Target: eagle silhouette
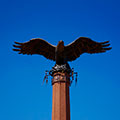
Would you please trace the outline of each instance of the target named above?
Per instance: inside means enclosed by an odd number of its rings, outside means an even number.
[[[61,65],[67,63],[69,61],[73,61],[78,58],[81,54],[86,53],[91,53],[89,54],[97,53],[101,53],[106,52],[106,51],[111,49],[111,47],[109,47],[109,41],[101,42],[96,42],[90,39],[91,38],[84,37],[80,37],[71,43],[65,46],[64,47],[64,42],[62,40],[58,42],[58,44],[59,45],[55,46],[40,38],[31,39],[30,41],[22,43],[16,42],[14,43],[17,45],[12,45],[17,49],[13,49],[14,51],[18,51],[20,55],[21,54],[28,54],[26,55],[38,54],[42,55],[48,59],[55,61],[56,61],[56,64]]]

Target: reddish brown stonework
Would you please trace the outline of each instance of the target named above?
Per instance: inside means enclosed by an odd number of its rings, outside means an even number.
[[[70,83],[69,79],[69,75],[66,73],[56,72],[58,73],[54,73],[52,82],[53,86],[53,92],[52,101],[53,99],[52,104],[52,120],[70,120],[70,104],[69,91],[69,87]]]

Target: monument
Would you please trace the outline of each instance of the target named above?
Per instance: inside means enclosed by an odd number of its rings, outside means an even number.
[[[71,86],[72,81],[69,77],[73,76],[74,71],[71,69],[68,63],[68,62],[73,61],[78,58],[81,54],[86,53],[91,53],[89,54],[97,53],[101,53],[111,49],[111,47],[109,47],[109,41],[101,42],[96,42],[86,37],[81,37],[72,42],[72,43],[65,46],[63,41],[59,41],[58,45],[56,46],[53,45],[49,43],[44,40],[39,38],[31,39],[30,41],[23,43],[15,42],[16,45],[12,45],[17,49],[13,49],[14,51],[18,51],[19,54],[26,54],[30,55],[34,54],[38,54],[42,55],[48,59],[55,61],[56,63],[54,67],[52,67],[51,71],[48,73],[53,77],[52,82],[53,89],[52,104],[52,120],[70,120],[70,105],[69,88],[70,84]]]

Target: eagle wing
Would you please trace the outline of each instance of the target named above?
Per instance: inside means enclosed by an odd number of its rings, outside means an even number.
[[[99,53],[106,52],[106,51],[111,49],[112,48],[107,46],[111,45],[109,43],[109,41],[101,42],[96,42],[90,39],[90,38],[85,37],[81,37],[77,39],[70,44],[69,43],[66,47],[65,45],[65,56],[67,60],[68,61],[72,61],[79,57],[82,53],[88,53],[92,54],[95,53]]]
[[[42,55],[48,59],[56,61],[55,60],[55,48],[57,47],[49,43],[44,40],[39,38],[34,38],[36,39],[31,39],[30,41],[23,43],[15,42],[16,45],[12,45],[17,49],[13,49],[14,51],[18,51],[20,55],[21,54],[28,54],[26,55],[38,54]]]

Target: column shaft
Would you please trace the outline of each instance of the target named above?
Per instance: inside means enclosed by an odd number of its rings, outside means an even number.
[[[52,120],[70,120],[70,105],[69,90],[69,82],[66,82],[70,80],[66,80],[69,78],[65,76],[67,75],[62,73],[62,77],[61,74],[57,75],[54,77],[53,76],[53,80],[57,78],[57,83],[56,81],[53,85],[53,89],[52,104]]]

